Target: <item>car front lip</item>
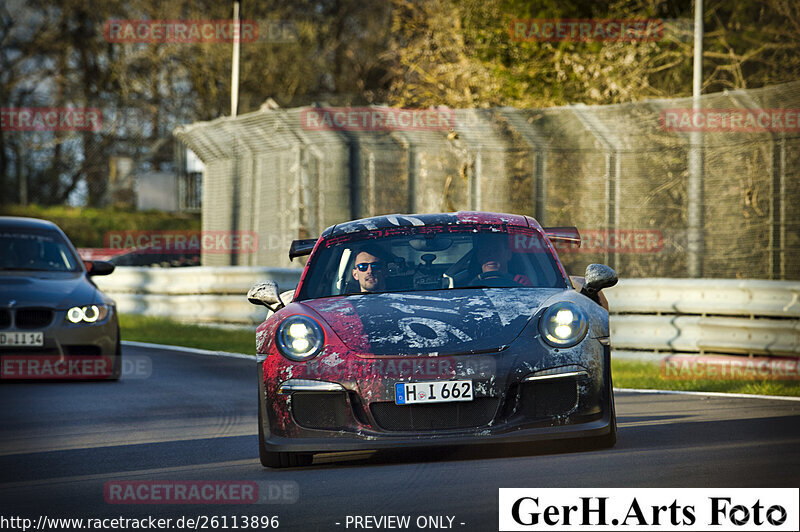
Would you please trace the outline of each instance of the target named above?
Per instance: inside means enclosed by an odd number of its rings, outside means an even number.
[[[605,436],[612,430],[611,421],[611,409],[607,404],[599,418],[575,424],[523,428],[515,425],[466,431],[462,430],[452,433],[438,434],[419,434],[412,436],[408,434],[392,435],[365,433],[350,433],[343,434],[333,431],[310,431],[324,434],[317,437],[306,437],[298,438],[277,436],[271,433],[264,441],[265,448],[272,452],[334,452],[416,447],[429,447],[463,445],[539,442]]]

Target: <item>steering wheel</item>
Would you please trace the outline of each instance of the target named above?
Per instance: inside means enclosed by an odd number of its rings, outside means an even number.
[[[525,286],[518,282],[517,282],[511,274],[495,270],[495,271],[484,272],[475,277],[469,286],[476,286],[485,285],[491,287],[508,287]]]

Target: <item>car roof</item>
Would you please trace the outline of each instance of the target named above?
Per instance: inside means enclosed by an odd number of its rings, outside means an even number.
[[[527,216],[512,214],[475,211],[459,211],[448,213],[422,214],[393,214],[377,216],[350,221],[328,227],[322,234],[323,238],[356,232],[402,226],[415,226],[465,224],[489,224],[531,227],[533,221],[534,227],[539,228],[538,224]]]
[[[0,228],[7,229],[34,229],[59,231],[58,226],[54,223],[43,219],[23,217],[0,216]]]

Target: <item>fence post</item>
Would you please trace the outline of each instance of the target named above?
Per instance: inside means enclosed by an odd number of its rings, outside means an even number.
[[[777,140],[773,139],[771,144],[772,150],[771,181],[770,224],[770,266],[771,278],[783,280],[786,278],[786,207],[785,203],[786,191],[786,158],[785,135]]]
[[[473,164],[473,171],[471,172],[470,193],[470,210],[477,211],[481,210],[482,198],[481,199],[482,161],[482,154],[480,149],[476,152]]]
[[[506,107],[501,109],[501,114],[508,120],[509,126],[516,130],[529,146],[533,154],[532,183],[531,190],[534,208],[534,217],[542,226],[546,225],[547,185],[546,167],[547,161],[546,147],[547,142],[543,136],[537,132],[533,126],[520,116],[520,110]]]
[[[346,135],[345,136],[349,149],[350,192],[351,212],[351,219],[358,219],[362,217],[361,187],[360,164],[360,148],[358,139],[354,136]]]
[[[239,141],[238,128],[233,126],[233,161],[231,207],[231,218],[229,227],[233,235],[239,228],[239,196],[240,192],[239,159]],[[231,252],[229,256],[230,265],[234,266],[239,265],[238,254]]]
[[[605,189],[606,199],[606,229],[613,231],[616,240],[618,236],[619,208],[619,201],[620,191],[618,182],[620,173],[621,162],[621,152],[619,148],[619,138],[613,137],[614,133],[604,129],[601,123],[592,114],[585,114],[585,104],[576,104],[568,106],[579,120],[603,146],[606,151],[605,161],[606,185]],[[604,255],[604,263],[617,270],[617,253],[610,253],[607,246]]]
[[[704,240],[704,204],[704,169],[703,136],[700,131],[691,131],[690,138],[687,191],[687,252],[687,275],[691,278],[703,277]],[[703,19],[703,0],[695,0],[693,75],[693,113],[699,112],[701,107],[703,38],[704,34]]]
[[[414,143],[406,142],[408,149],[407,184],[407,197],[408,213],[416,213],[418,209],[416,200],[417,190],[417,183],[419,168],[419,157]]]

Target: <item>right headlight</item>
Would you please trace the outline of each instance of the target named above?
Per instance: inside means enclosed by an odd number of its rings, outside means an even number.
[[[103,321],[109,313],[109,306],[100,304],[102,305],[90,305],[78,307],[78,306],[70,308],[67,312],[66,319],[75,325],[82,322],[90,323],[94,323],[98,321]]]
[[[293,361],[306,361],[317,355],[324,345],[324,333],[321,326],[313,319],[304,315],[294,315],[285,319],[278,328],[277,335],[277,346],[282,354]]]
[[[555,347],[570,347],[575,345],[583,339],[588,329],[586,314],[574,303],[567,301],[562,301],[551,306],[541,315],[539,326],[541,333],[546,342]]]

